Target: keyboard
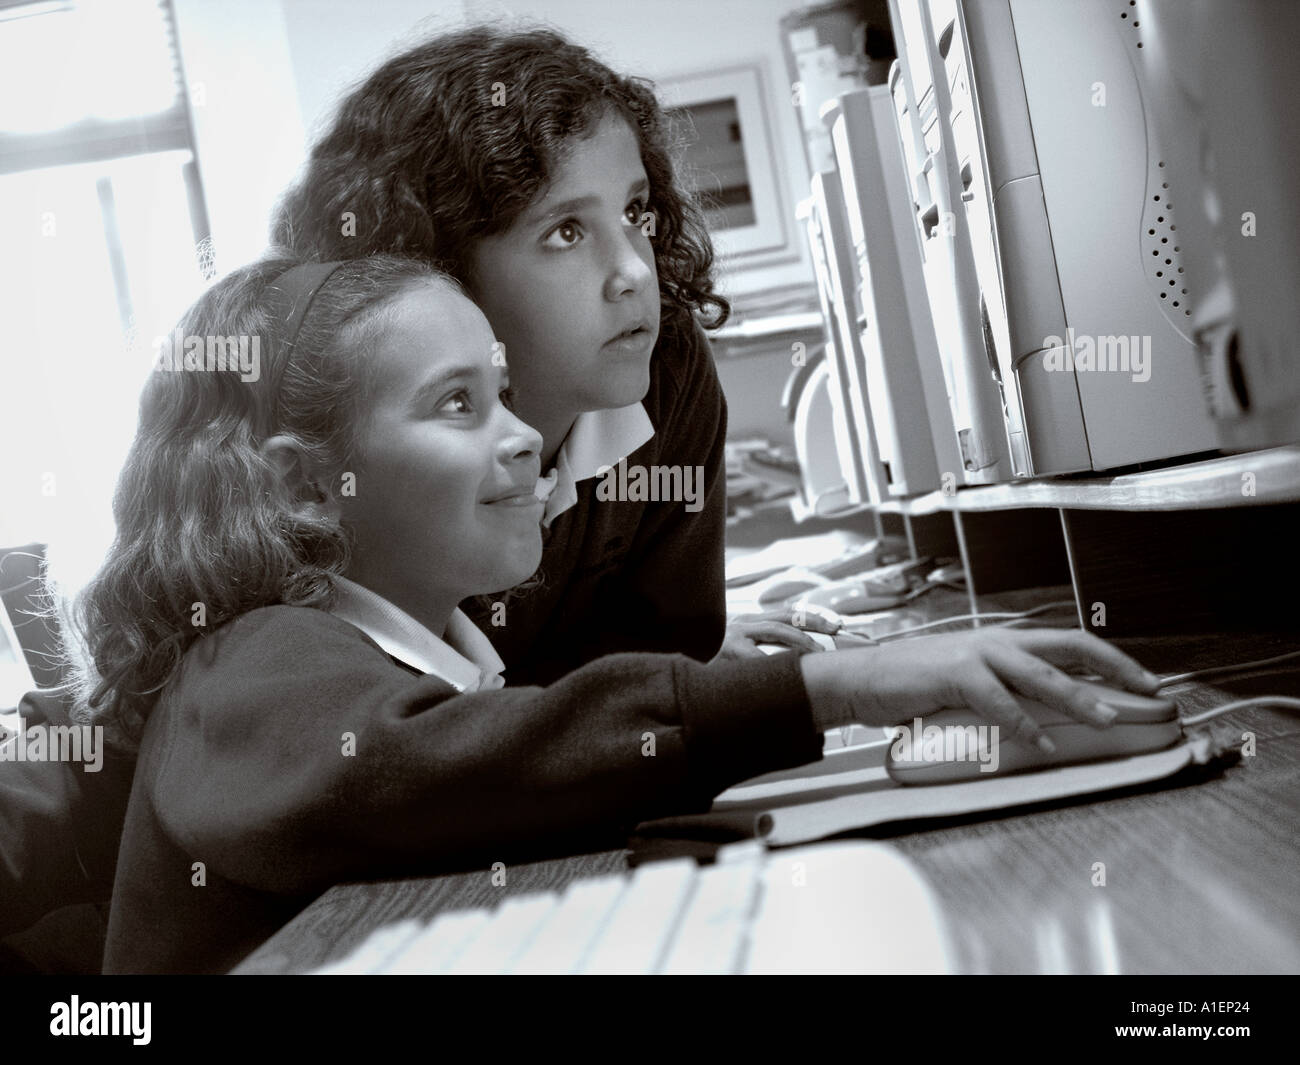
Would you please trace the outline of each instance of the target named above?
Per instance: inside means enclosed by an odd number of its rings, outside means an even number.
[[[631,872],[575,881],[561,893],[538,893],[508,898],[496,906],[442,913],[429,922],[406,920],[380,928],[345,958],[312,971],[316,974],[444,974],[448,975],[531,974],[914,974],[951,972],[953,967],[949,936],[930,887],[910,860],[887,844],[850,841],[768,850],[755,840],[720,848],[715,865],[703,866],[684,858],[646,864]]]

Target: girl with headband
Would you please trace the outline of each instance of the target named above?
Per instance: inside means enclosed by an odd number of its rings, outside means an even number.
[[[182,337],[257,337],[262,372],[183,367],[153,374],[141,399],[139,426],[115,495],[116,544],[75,611],[96,675],[86,677],[83,719],[138,755],[111,900],[105,972],[226,972],[331,884],[620,846],[638,821],[705,810],[722,789],[755,775],[820,759],[824,730],[853,722],[885,726],[957,701],[1031,741],[1040,734],[1006,689],[1021,690],[1099,726],[1105,717],[1079,686],[1045,663],[1085,669],[1144,692],[1159,684],[1128,657],[1081,631],[984,631],[853,650],[702,663],[682,655],[620,654],[601,658],[546,686],[502,686],[500,656],[456,604],[529,577],[543,555],[539,477],[545,438],[511,411],[510,383],[488,320],[450,279],[421,261],[384,257],[319,264],[273,258],[236,271],[210,288],[180,323]]]

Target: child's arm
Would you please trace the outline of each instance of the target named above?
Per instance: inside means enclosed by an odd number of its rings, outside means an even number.
[[[151,802],[169,836],[210,870],[251,888],[287,893],[315,890],[348,878],[411,873],[443,861],[509,861],[513,852],[580,836],[624,832],[643,819],[706,810],[715,794],[744,778],[820,758],[823,723],[813,718],[795,656],[707,667],[679,656],[624,655],[603,659],[545,688],[513,688],[458,695],[442,680],[404,670],[353,627],[321,611],[274,606],[245,615],[192,650],[178,683],[151,719],[138,771],[148,774]]]
[[[194,859],[228,880],[262,891],[302,894],[344,879],[410,874],[437,864],[509,862],[522,850],[567,846],[581,837],[625,831],[641,820],[706,810],[716,793],[751,776],[819,759],[822,729],[855,721],[882,726],[946,705],[965,705],[1032,743],[1039,729],[1007,692],[1012,687],[1102,728],[1114,717],[1057,667],[1086,669],[1133,690],[1150,691],[1160,683],[1126,655],[1088,633],[1060,630],[975,632],[850,651],[702,664],[677,656],[621,655],[598,661],[546,688],[502,689],[456,695],[446,683],[399,667],[358,630],[325,613],[305,608],[273,607],[251,612],[200,644],[187,657],[181,677],[150,720],[136,774],[166,832]]]

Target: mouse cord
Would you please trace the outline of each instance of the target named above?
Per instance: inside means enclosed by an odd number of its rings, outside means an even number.
[[[1253,706],[1272,706],[1300,710],[1300,700],[1290,696],[1260,696],[1231,702],[1200,713],[1180,718],[1181,725],[1194,726],[1227,713]]]
[[[925,581],[902,596],[904,602],[909,602],[937,587],[942,586],[940,582]]]
[[[1257,661],[1219,666],[1161,678],[1162,688],[1218,674],[1243,672],[1295,659],[1300,657],[1300,651],[1295,651]]]
[[[957,615],[928,622],[923,624],[892,632],[878,634],[875,638],[880,641],[911,634],[939,626],[963,621],[1001,619],[1013,621],[1019,621],[1047,611],[1064,607],[1075,607],[1073,600],[1053,602],[1022,612],[997,612]]]

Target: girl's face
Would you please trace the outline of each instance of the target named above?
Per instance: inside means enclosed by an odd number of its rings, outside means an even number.
[[[557,166],[549,189],[506,232],[479,240],[470,257],[476,299],[505,346],[522,411],[580,411],[626,406],[641,400],[648,390],[650,356],[658,336],[660,299],[649,226],[645,219],[651,192],[634,133],[625,120],[610,112],[588,138],[572,142],[570,155]]]
[[[534,495],[539,475],[540,435],[506,408],[506,368],[493,364],[493,333],[479,308],[444,282],[416,285],[388,305],[391,322],[371,358],[369,398],[358,436],[354,497],[343,497],[342,522],[355,533],[353,560],[346,576],[384,596],[440,633],[454,605],[468,596],[510,588],[534,573],[541,556],[540,520],[543,507]]]

